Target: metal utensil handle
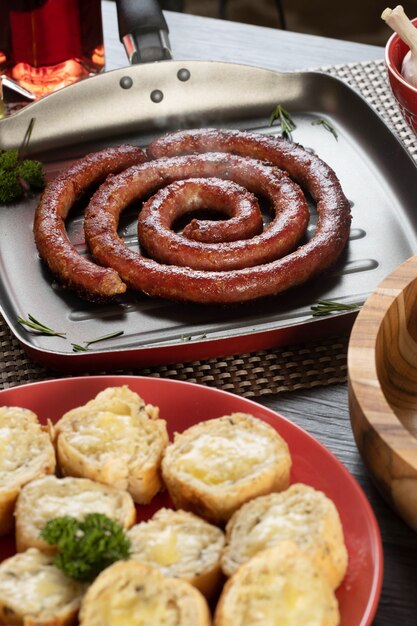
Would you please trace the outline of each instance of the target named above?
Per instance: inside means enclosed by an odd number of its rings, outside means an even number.
[[[158,0],[116,0],[119,32],[120,40],[124,45],[130,64],[153,62],[172,58],[168,34],[169,30],[160,6]]]

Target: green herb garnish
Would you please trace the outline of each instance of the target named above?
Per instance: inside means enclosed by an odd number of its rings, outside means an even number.
[[[273,111],[270,117],[270,121],[269,125],[272,126],[276,120],[279,120],[281,128],[281,135],[287,139],[291,141],[292,139],[292,132],[297,128],[289,113],[282,105],[277,105]]]
[[[314,316],[322,316],[331,314],[331,312],[357,310],[361,305],[356,303],[352,304],[344,304],[333,301],[323,300],[318,300],[317,304],[311,306],[312,314]]]
[[[83,345],[72,343],[74,353],[75,352],[81,352],[88,351],[89,346],[92,344],[103,341],[120,336],[124,334],[123,330],[119,331],[116,331],[112,333],[87,341],[85,341]]]
[[[332,124],[326,120],[321,118],[311,122],[312,125],[321,125],[327,130],[332,133],[336,140],[338,140],[338,136],[336,131]]]
[[[92,581],[104,569],[116,561],[129,558],[131,546],[122,526],[101,513],[88,513],[82,522],[71,516],[58,517],[49,521],[40,533],[41,538],[49,544],[57,547],[58,551],[53,560],[54,564],[68,576],[79,581]]]
[[[30,314],[28,316],[28,321],[20,317],[17,318],[18,323],[31,329],[36,331],[40,334],[55,336],[65,337],[66,333],[62,331],[56,331],[47,326],[36,319]]]
[[[27,149],[34,123],[34,119],[32,118],[21,146],[19,150],[15,149],[7,150],[0,150],[0,203],[9,203],[20,199],[26,194],[31,191],[38,191],[43,189],[45,185],[45,181],[42,164],[38,161],[29,159],[24,159],[23,155]]]

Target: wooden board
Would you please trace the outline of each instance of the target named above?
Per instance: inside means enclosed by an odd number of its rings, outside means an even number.
[[[417,531],[417,256],[413,256],[391,273],[370,296],[355,321],[348,348],[349,407],[352,427],[357,446],[381,493],[397,512],[413,529]]]

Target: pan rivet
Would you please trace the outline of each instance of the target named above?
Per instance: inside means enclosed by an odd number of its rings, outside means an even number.
[[[190,80],[189,79],[191,75],[189,70],[185,68],[183,68],[178,71],[177,76],[179,80],[184,82],[188,80]]]
[[[124,89],[128,89],[132,87],[133,83],[133,82],[132,78],[128,76],[125,76],[120,79],[120,86]]]
[[[164,96],[163,92],[157,89],[151,92],[150,97],[153,102],[158,103],[162,101]]]

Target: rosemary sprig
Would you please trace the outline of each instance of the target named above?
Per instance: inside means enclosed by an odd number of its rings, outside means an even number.
[[[279,121],[281,128],[281,135],[287,139],[291,141],[292,139],[292,131],[296,130],[296,125],[293,120],[289,113],[282,105],[278,104],[272,112],[270,117],[270,121],[269,125],[272,126],[276,120],[280,120]]]
[[[28,148],[32,132],[34,127],[35,119],[31,118],[23,139],[18,151],[19,157],[21,159],[25,158],[24,157],[25,152]]]
[[[28,314],[28,321],[20,317],[17,318],[18,323],[31,329],[38,332],[40,334],[48,335],[53,336],[65,337],[66,333],[62,331],[56,331],[52,329],[44,324],[40,322],[30,314]]]
[[[88,351],[89,346],[95,343],[118,337],[124,334],[123,330],[117,331],[96,338],[91,340],[85,341],[83,346],[79,344],[73,343],[71,344],[74,352],[83,352]]]
[[[327,300],[318,300],[317,304],[311,306],[312,316],[322,316],[331,314],[332,312],[343,311],[355,310],[359,308],[360,304],[356,303],[350,304],[345,304]]]
[[[338,136],[336,131],[332,124],[326,120],[321,118],[311,122],[312,125],[321,125],[327,130],[332,133],[336,140],[338,140]]]

